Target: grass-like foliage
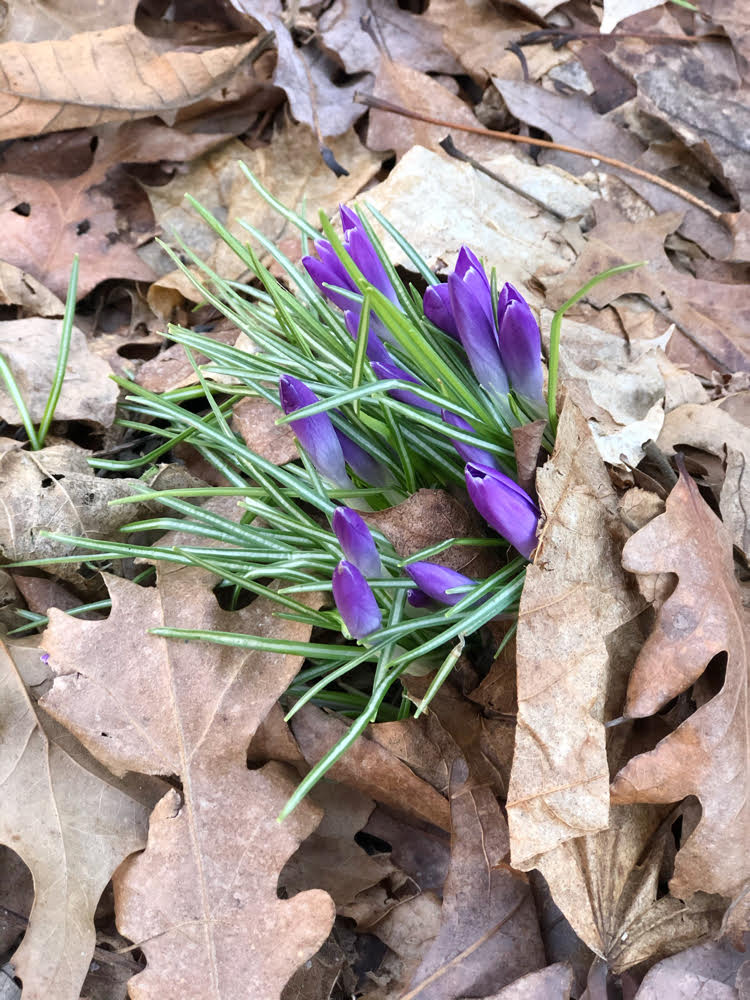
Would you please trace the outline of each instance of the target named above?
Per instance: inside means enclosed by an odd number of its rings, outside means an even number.
[[[226,281],[186,247],[175,261],[209,302],[247,337],[245,349],[224,345],[194,330],[170,325],[168,338],[183,345],[196,370],[197,385],[157,395],[121,377],[126,414],[119,423],[164,439],[154,450],[132,461],[91,460],[101,469],[147,471],[179,442],[188,441],[232,486],[160,491],[145,489],[126,501],[158,500],[164,515],[127,525],[124,534],[178,531],[196,544],[146,546],[75,539],[82,554],[67,558],[102,563],[131,556],[202,567],[214,573],[235,604],[247,593],[273,599],[280,617],[312,626],[310,642],[270,640],[262,636],[164,628],[159,635],[304,656],[305,665],[286,695],[289,718],[310,699],[352,719],[347,735],[310,771],[285,809],[287,814],[372,720],[404,718],[412,709],[398,681],[406,671],[434,672],[434,680],[417,711],[422,711],[452,668],[468,639],[499,615],[515,616],[538,516],[533,500],[514,484],[513,428],[550,413],[543,444],[551,450],[555,423],[554,393],[547,407],[543,397],[540,337],[535,318],[514,288],[502,288],[467,249],[446,286],[441,284],[415,249],[372,207],[343,212],[344,239],[321,217],[323,236],[293,211],[280,205],[247,170],[248,181],[299,231],[305,253],[314,240],[320,257],[295,266],[251,224],[242,224],[284,280],[277,280],[250,244],[241,242],[194,200],[193,207],[242,262],[253,278],[245,283]],[[367,513],[395,506],[422,488],[446,488],[477,508],[489,525],[481,537],[448,539],[403,560],[382,533],[366,525]],[[279,422],[290,422],[299,441],[301,460],[279,467],[254,452],[231,426],[232,407],[246,396],[262,397],[279,408]],[[455,544],[490,547],[495,571],[477,581],[443,568],[440,555]],[[398,243],[427,293],[405,282],[390,260],[372,224]],[[237,497],[237,518],[224,517],[199,501],[226,496]],[[195,353],[206,356],[210,363],[197,365]]]

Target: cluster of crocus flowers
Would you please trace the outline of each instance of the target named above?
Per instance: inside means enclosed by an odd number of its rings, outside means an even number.
[[[423,308],[426,319],[461,344],[476,380],[490,398],[505,398],[510,391],[534,403],[543,403],[543,375],[539,326],[526,300],[508,282],[497,291],[477,256],[464,245],[446,284],[431,285],[424,294]],[[461,417],[426,400],[404,387],[389,390],[392,398],[441,416],[447,435],[465,464],[466,489],[473,504],[488,524],[529,560],[535,548],[539,511],[531,497],[499,468],[494,455],[451,435],[451,429],[473,434],[473,427]],[[332,526],[344,554],[333,575],[333,598],[350,635],[362,639],[381,627],[382,614],[369,582],[383,573],[374,541],[364,520],[352,510],[341,506],[335,513]],[[338,488],[352,488],[348,470],[374,487],[387,482],[386,471],[334,424],[327,412],[290,421],[302,447],[322,477]],[[343,310],[347,330],[355,340],[361,323],[361,293],[328,240],[315,240],[318,257],[304,257],[302,263],[324,296]],[[400,310],[399,299],[381,259],[357,213],[342,206],[343,246],[365,280]],[[434,601],[448,605],[458,604],[477,582],[451,569],[429,562],[413,562],[404,569],[415,585],[408,595],[410,604],[421,607]],[[419,386],[419,377],[404,369],[390,349],[395,340],[374,312],[369,316],[367,354],[374,376]],[[318,401],[316,394],[299,379],[284,374],[279,382],[283,411],[289,415]]]
[[[527,302],[511,284],[506,283],[494,297],[492,285],[481,262],[468,247],[463,246],[446,284],[433,286],[427,289],[424,298],[424,312],[426,317],[445,333],[460,340],[479,384],[493,396],[506,396],[511,388],[518,394],[534,401],[541,402],[543,398],[543,373],[541,361],[541,340],[539,326]]]

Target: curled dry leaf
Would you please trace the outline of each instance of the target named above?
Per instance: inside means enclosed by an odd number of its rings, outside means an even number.
[[[456,997],[476,994],[483,996],[544,965],[545,957],[531,890],[525,877],[508,866],[508,838],[507,827],[494,794],[489,788],[467,779],[466,765],[459,761],[454,766],[451,779],[451,807],[452,841],[451,864],[444,890],[441,928],[415,975],[409,990],[402,995],[402,1000],[450,1000]]]
[[[63,40],[47,42],[8,42],[0,47],[0,140],[160,114],[170,119],[178,109],[199,102],[227,84],[250,55],[256,42],[199,50],[168,50],[162,41],[144,35],[131,25],[122,25],[101,31],[85,32]]]
[[[619,713],[618,691],[621,697],[630,663],[628,656],[641,635],[632,624],[644,603],[620,566],[620,553],[626,532],[620,522],[615,493],[586,422],[579,410],[568,400],[561,416],[554,454],[536,477],[540,503],[546,518],[534,564],[529,567],[520,604],[517,640],[518,712],[514,754],[507,805],[514,865],[525,869],[538,867],[538,856],[575,837],[605,829],[609,823],[609,774],[605,743],[605,721]],[[607,641],[617,631],[617,643]]]
[[[7,361],[34,423],[38,423],[42,418],[54,378],[61,337],[61,321],[34,316],[0,323],[0,352]],[[109,365],[90,351],[83,333],[74,327],[72,331],[70,350],[61,392],[55,412],[55,419],[86,421],[109,428],[114,420],[118,389],[108,376],[113,373]],[[19,414],[3,383],[0,393],[0,418],[14,426],[20,423]]]
[[[697,697],[699,708],[651,751],[634,757],[617,775],[612,785],[613,802],[671,803],[693,794],[701,801],[702,815],[697,827],[677,855],[670,891],[683,898],[699,890],[729,897],[738,897],[750,877],[750,855],[747,850],[748,810],[748,628],[733,568],[731,539],[726,528],[705,503],[694,483],[684,472],[666,502],[666,511],[631,538],[623,551],[623,565],[632,573],[672,573],[678,576],[677,588],[661,609],[653,631],[639,655],[628,684],[625,713],[632,718],[649,717],[698,680],[715,657],[726,656],[725,676],[713,698],[705,691]]]
[[[121,860],[144,846],[149,808],[95,762],[82,748],[65,741],[68,735],[36,703],[30,692],[44,679],[37,649],[0,645],[0,793],[3,805],[0,814],[0,841],[15,850],[29,867],[34,881],[35,901],[24,938],[13,959],[16,974],[23,980],[23,995],[30,1000],[77,1000],[93,954],[95,941],[94,912],[104,889]]]
[[[261,598],[234,614],[222,611],[215,602],[210,575],[192,568],[161,575],[156,589],[143,588],[123,579],[107,577],[113,604],[110,617],[104,622],[81,622],[54,611],[44,640],[57,676],[44,705],[116,774],[128,770],[180,776],[183,792],[169,790],[151,814],[147,850],[118,871],[115,888],[119,930],[140,943],[149,964],[130,984],[131,997],[182,1000],[187,995],[205,998],[278,997],[291,974],[324,942],[333,921],[333,902],[323,891],[304,892],[289,900],[278,899],[277,884],[282,866],[319,821],[320,811],[306,801],[281,825],[275,819],[294,787],[295,774],[276,762],[249,772],[244,756],[254,730],[299,669],[300,657],[165,640],[148,634],[147,629],[161,625],[234,631],[301,641],[309,638],[309,627],[273,618],[273,604]]]

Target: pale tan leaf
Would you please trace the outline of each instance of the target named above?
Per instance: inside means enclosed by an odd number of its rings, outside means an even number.
[[[573,970],[569,965],[562,963],[558,963],[528,974],[505,987],[499,992],[490,997],[486,997],[485,1000],[569,1000],[570,994],[573,984]]]
[[[74,34],[111,28],[114,22],[125,24],[131,22],[137,6],[137,0],[126,0],[117,4],[116,13],[111,5],[104,4],[99,0],[55,0],[54,4],[39,0],[18,0],[8,6],[0,35],[3,42],[36,42],[67,38]]]
[[[60,348],[62,321],[35,317],[0,323],[0,351],[8,364],[34,423],[39,423],[43,415],[53,381]],[[55,419],[85,421],[109,428],[114,420],[118,389],[109,377],[112,373],[110,366],[90,351],[83,333],[74,326],[62,389],[55,412]],[[22,422],[4,384],[0,388],[0,418],[13,425],[18,425]]]
[[[612,801],[670,803],[694,794],[702,804],[702,815],[697,827],[677,855],[670,891],[685,898],[698,890],[736,897],[750,878],[750,855],[747,850],[748,810],[748,629],[733,568],[731,539],[727,530],[706,504],[693,481],[684,472],[666,502],[666,512],[645,526],[628,542],[623,554],[623,565],[633,573],[675,573],[678,578],[677,588],[661,609],[653,631],[636,661],[628,686],[625,714],[635,719],[650,716],[699,679],[714,656],[727,655],[725,679],[714,696],[700,696],[698,709],[651,751],[634,757],[617,775],[612,786]]]
[[[110,617],[104,622],[81,622],[53,612],[45,640],[57,677],[44,705],[116,774],[128,770],[180,776],[183,792],[170,791],[151,814],[147,850],[119,870],[115,884],[118,927],[129,939],[139,941],[148,961],[146,970],[131,980],[130,995],[136,1000],[266,998],[277,998],[296,967],[312,955],[326,938],[333,919],[333,902],[323,891],[302,892],[289,901],[278,898],[277,886],[280,869],[321,817],[319,811],[307,800],[281,825],[275,819],[295,786],[296,773],[275,762],[249,772],[244,756],[253,732],[300,667],[300,657],[165,640],[148,634],[148,628],[164,625],[232,631],[303,641],[309,637],[309,627],[273,618],[274,605],[262,598],[234,614],[220,610],[213,593],[211,574],[192,568],[159,575],[158,588],[142,588],[123,579],[107,577],[113,604]]]
[[[99,31],[85,32],[60,41],[8,42],[0,46],[0,140],[159,114],[168,115],[180,108],[198,102],[226,84],[245,62],[255,43],[192,51],[186,50],[169,51],[163,42],[143,35],[131,24]]]
[[[507,805],[514,866],[526,869],[537,867],[538,856],[573,838],[607,828],[609,821],[609,782],[604,723],[619,712],[618,691],[621,695],[639,633],[629,625],[644,603],[620,566],[620,551],[626,534],[617,511],[617,498],[588,427],[579,410],[568,401],[563,409],[554,454],[537,476],[539,500],[546,518],[534,564],[529,567],[520,606],[517,640],[518,708],[515,748]],[[607,641],[617,631],[617,643]]]
[[[603,0],[603,16],[600,29],[603,35],[610,32],[623,20],[634,15],[661,5],[665,0]]]
[[[77,1000],[95,945],[94,912],[104,889],[121,860],[144,845],[149,809],[95,763],[81,748],[71,750],[63,738],[68,736],[33,701],[22,674],[34,671],[27,683],[38,684],[40,679],[28,657],[39,661],[39,650],[0,647],[0,792],[3,804],[0,814],[0,841],[12,847],[28,865],[34,880],[35,901],[24,938],[13,959],[16,973],[24,982],[23,996],[29,1000]]]
[[[31,314],[37,316],[62,316],[64,309],[64,302],[51,292],[32,276],[21,269],[5,261],[0,261],[0,305],[20,305]]]

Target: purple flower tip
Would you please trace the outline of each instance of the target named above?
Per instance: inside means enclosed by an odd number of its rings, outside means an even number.
[[[499,293],[497,307],[498,331],[498,343],[500,356],[513,388],[519,394],[539,401],[543,400],[543,373],[541,359],[541,337],[538,324],[527,302],[513,286],[507,282]]]
[[[530,559],[537,543],[536,532],[540,513],[534,502],[523,489],[505,474],[487,465],[471,462],[465,468],[466,487],[473,504],[488,524],[509,541],[521,554]]]
[[[359,569],[349,561],[342,560],[335,569],[332,580],[333,595],[336,606],[350,635],[356,639],[363,638],[378,629],[382,622],[382,615],[372,590]]]
[[[379,577],[382,573],[381,561],[369,528],[361,516],[353,509],[341,506],[335,509],[332,520],[332,527],[342,548],[346,560],[355,565],[365,577]]]
[[[431,598],[447,605],[454,605],[466,597],[466,592],[460,593],[446,593],[457,587],[475,586],[476,581],[456,571],[441,565],[425,561],[418,561],[406,565],[405,570],[422,592]]]
[[[332,423],[327,413],[320,413],[290,421],[297,438],[320,474],[331,482],[344,488],[352,485],[346,471],[343,452]],[[305,383],[293,376],[284,374],[279,381],[280,402],[286,415],[290,414],[318,402],[318,397]]]

